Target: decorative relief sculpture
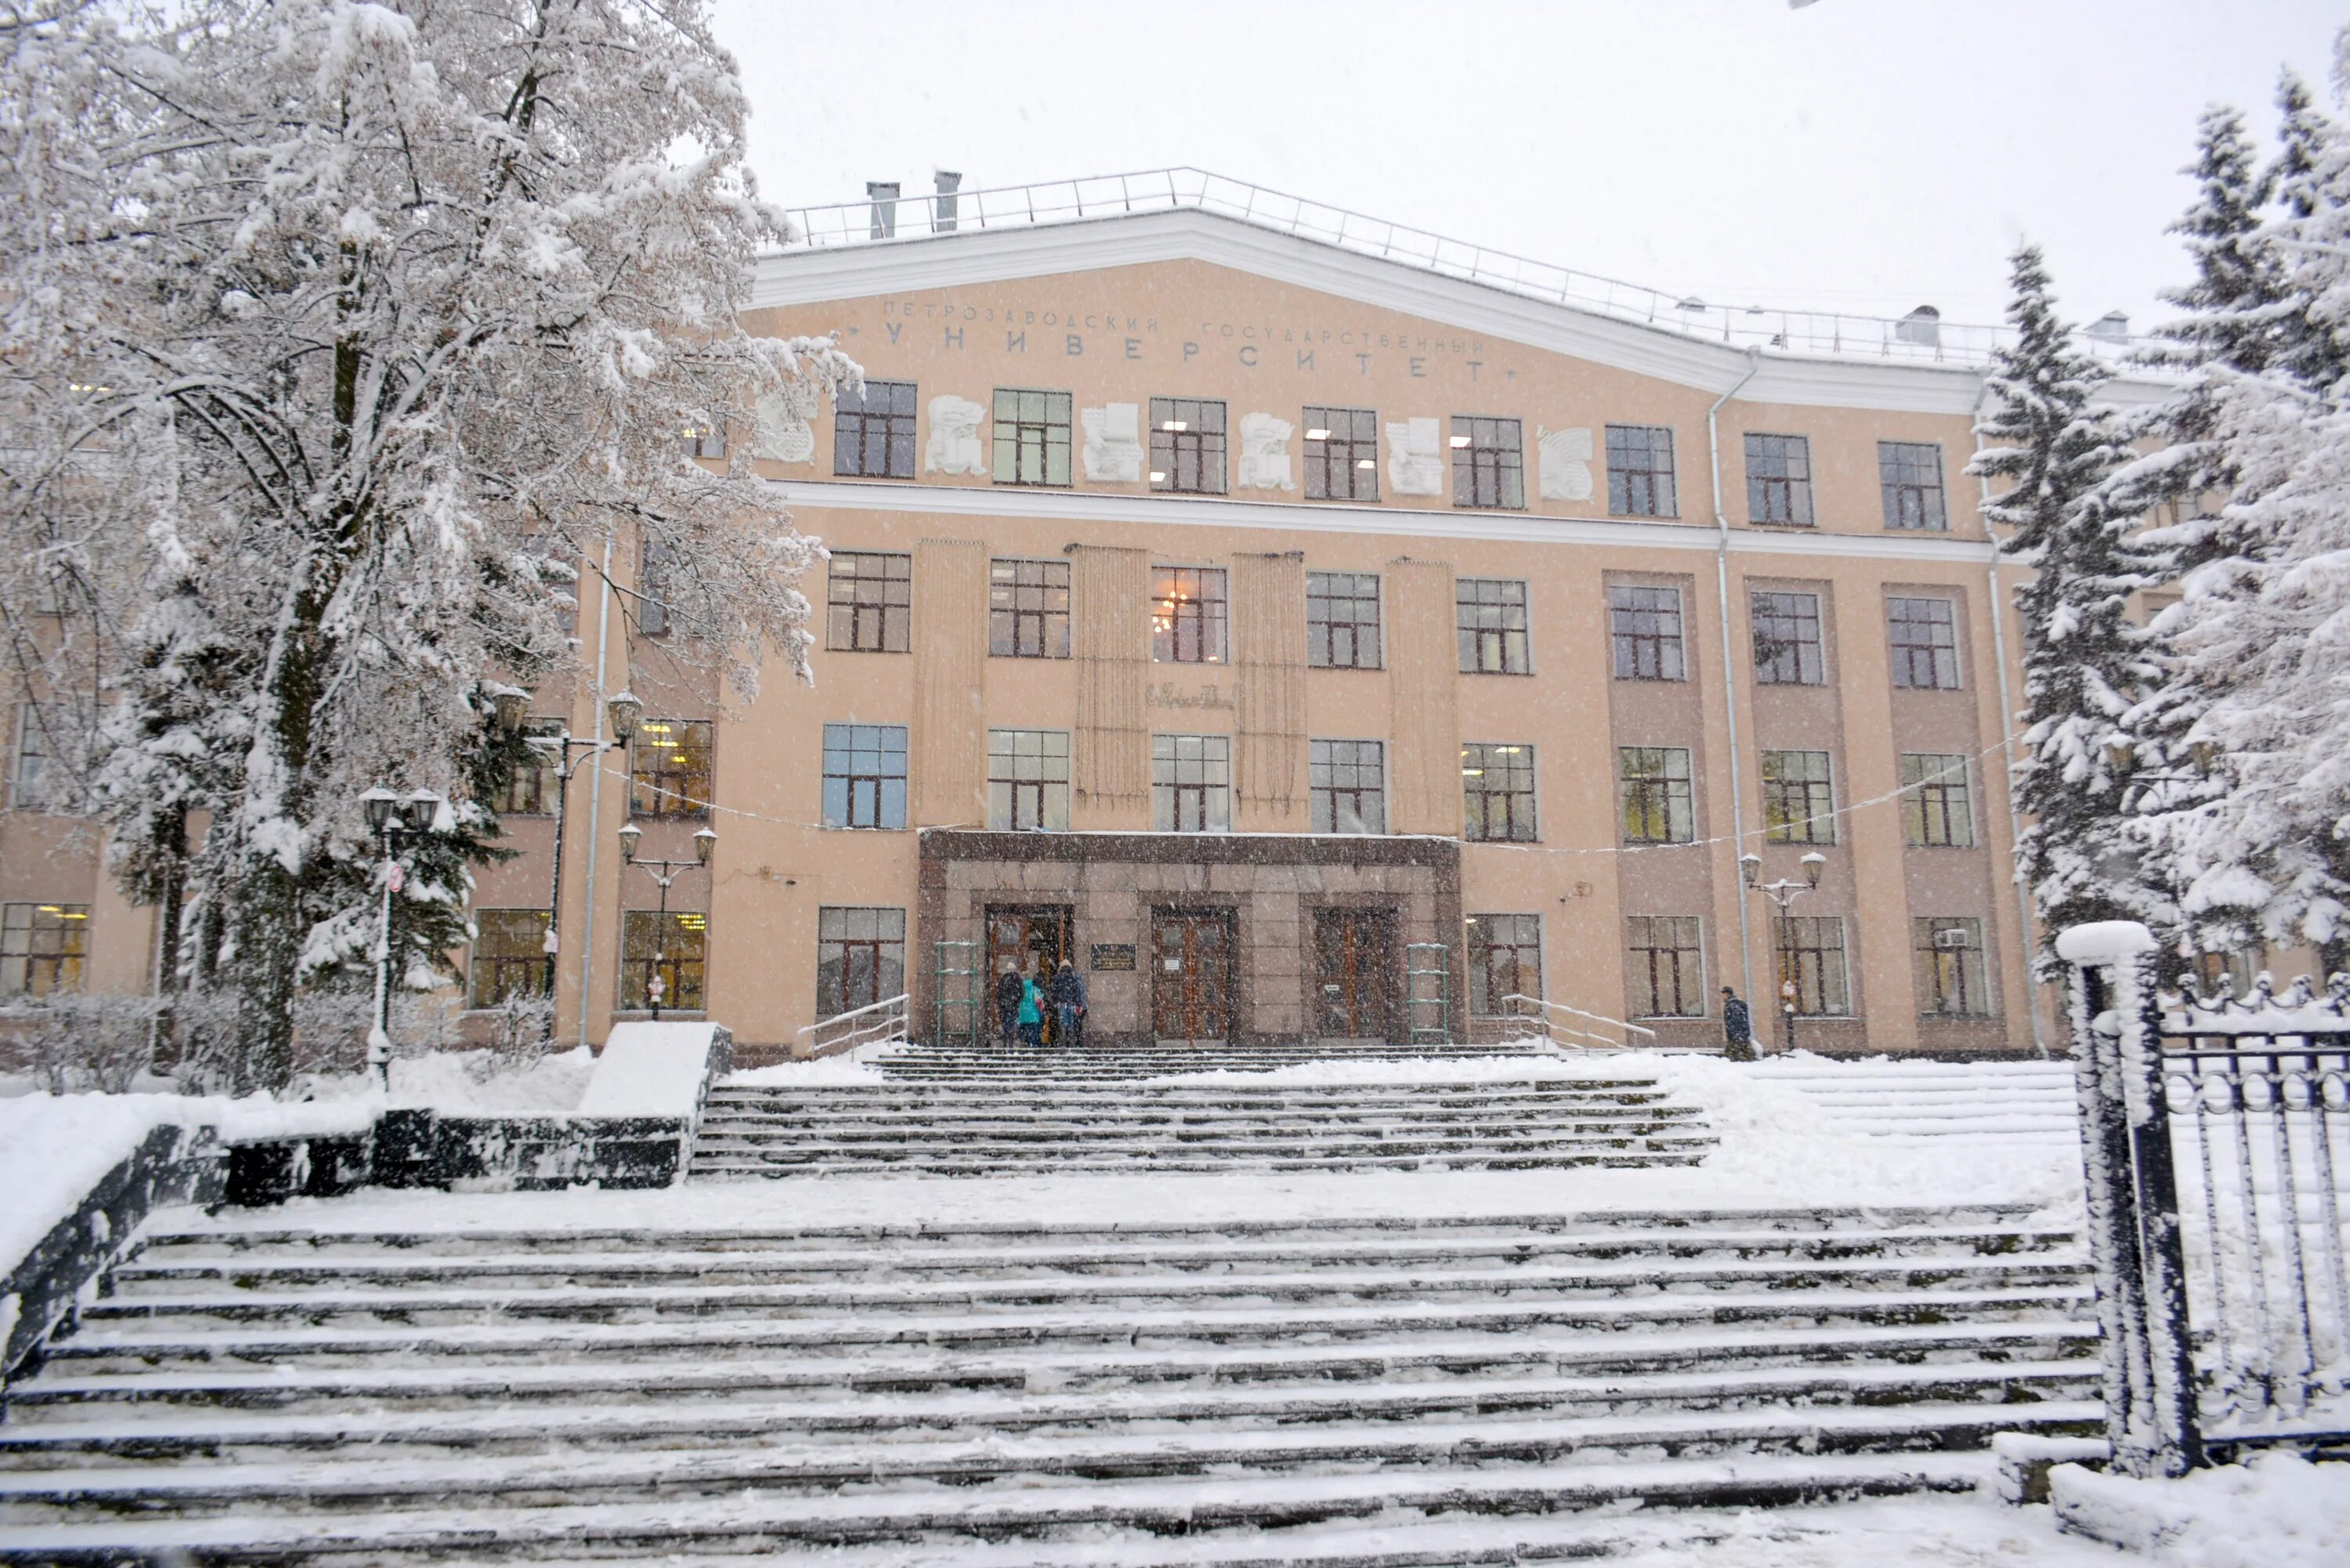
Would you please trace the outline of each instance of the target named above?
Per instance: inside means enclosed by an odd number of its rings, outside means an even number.
[[[1136,483],[1142,479],[1144,453],[1140,443],[1139,405],[1132,403],[1110,403],[1103,407],[1081,409],[1079,418],[1085,432],[1082,452],[1085,477],[1091,482]]]
[[[1289,443],[1294,428],[1291,423],[1267,412],[1252,412],[1242,417],[1239,426],[1241,447],[1237,483],[1241,489],[1295,491]]]
[[[931,431],[925,452],[925,472],[983,475],[989,471],[979,428],[988,410],[980,403],[951,395],[941,395],[930,400]]]
[[[816,406],[814,389],[795,383],[758,399],[756,456],[790,464],[810,462],[815,455],[816,442],[812,423]]]
[[[1549,432],[1538,427],[1539,493],[1543,499],[1580,502],[1591,500],[1596,491],[1590,464],[1595,452],[1593,431],[1588,428],[1573,428]]]
[[[1436,496],[1445,493],[1446,464],[1438,419],[1434,418],[1413,418],[1407,421],[1388,423],[1387,431],[1389,448],[1388,469],[1390,490],[1398,495]]]

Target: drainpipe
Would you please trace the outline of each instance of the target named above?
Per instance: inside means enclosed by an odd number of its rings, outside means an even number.
[[[600,806],[605,756],[600,748],[604,736],[607,661],[612,596],[609,574],[613,543],[608,535],[603,545],[600,581],[598,649],[592,737],[600,747],[595,754],[598,764],[591,774],[587,857],[583,885],[583,916],[581,920],[579,1045],[589,1045],[589,1021],[591,1009],[594,939],[594,904],[598,849],[603,831]]]
[[[1993,539],[1995,552],[1987,568],[1991,618],[1995,648],[1994,666],[2004,754],[2011,768],[2015,759],[2014,706],[2006,656],[2008,649],[2003,626],[2003,588],[1998,573],[1997,541],[1987,514],[1983,515],[1986,536]],[[2051,1058],[2041,1009],[2042,989],[2035,977],[2031,897],[2018,868],[2010,868],[2018,905],[2022,967],[2020,973],[2035,1048],[2043,1061]],[[1983,449],[1982,419],[1991,390],[1987,378],[1975,406],[1972,435],[1978,454]],[[1986,514],[1991,496],[1988,474],[1978,474],[1981,508]],[[2011,833],[2020,830],[2013,809],[2012,772],[2004,792],[2010,802]]]
[[[1732,877],[1739,918],[1742,993],[1752,1008],[1754,1001],[1748,903],[1735,857],[1743,850],[1742,775],[1736,708],[1736,674],[1731,642],[1731,608],[1728,562],[1731,536],[1723,504],[1718,427],[1718,411],[1759,372],[1762,355],[1759,347],[1748,348],[1749,365],[1742,377],[1708,408],[1706,419],[1710,454],[1714,518],[1718,534],[1717,578],[1731,801],[1733,840]]]

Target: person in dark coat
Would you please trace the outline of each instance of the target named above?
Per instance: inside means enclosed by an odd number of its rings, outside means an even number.
[[[1757,1059],[1749,1005],[1730,986],[1722,987],[1722,1014],[1725,1035],[1725,1057],[1736,1061],[1753,1061]]]
[[[1015,1041],[1021,1006],[1026,984],[1014,962],[1007,960],[994,986],[993,998],[998,1017],[1000,1036],[1003,1044],[1009,1047]]]
[[[1054,1010],[1056,1044],[1066,1046],[1081,1045],[1087,998],[1084,981],[1068,960],[1063,960],[1048,986],[1047,996]]]

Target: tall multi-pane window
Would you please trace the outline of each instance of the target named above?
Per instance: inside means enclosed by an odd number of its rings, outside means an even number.
[[[1522,426],[1518,419],[1455,415],[1451,421],[1451,443],[1454,504],[1461,508],[1517,509],[1524,506]]]
[[[1066,731],[990,730],[989,734],[989,828],[998,831],[1066,831],[1068,825],[1070,762],[1070,735]]]
[[[1380,584],[1377,574],[1309,572],[1306,576],[1306,610],[1309,665],[1317,668],[1376,669],[1381,665]]]
[[[1963,754],[1902,753],[1899,759],[1905,836],[1910,846],[1972,847],[1976,841],[1971,807],[1968,758]]]
[[[1456,603],[1460,670],[1466,673],[1530,674],[1529,617],[1527,586],[1523,580],[1456,578]]]
[[[1220,494],[1227,493],[1227,440],[1226,404],[1221,400],[1153,397],[1149,402],[1150,453],[1149,483],[1152,489],[1165,492]]]
[[[1375,410],[1308,406],[1304,409],[1305,435],[1303,452],[1305,498],[1310,499],[1376,501],[1378,497],[1377,416]]]
[[[835,472],[838,476],[911,478],[915,475],[917,383],[906,381],[885,381],[868,379],[861,392],[845,384],[836,390]]]
[[[990,565],[989,649],[991,656],[1063,659],[1070,657],[1071,565],[1063,560],[996,559]]]
[[[1634,746],[1618,748],[1624,841],[1632,844],[1688,843],[1694,837],[1690,755],[1687,749]]]
[[[1885,525],[1890,529],[1943,531],[1948,529],[1941,451],[1938,444],[1881,441],[1878,444],[1880,480]]]
[[[833,828],[902,829],[906,825],[908,732],[904,726],[827,722],[823,732],[822,814],[823,826]]]
[[[467,980],[467,1005],[476,1009],[495,1007],[513,998],[544,995],[549,958],[544,948],[549,912],[544,909],[485,909],[473,911],[475,929]]]
[[[10,780],[11,803],[18,809],[41,810],[56,804],[55,792],[57,781],[51,761],[48,731],[51,721],[37,704],[26,702],[16,705],[16,744]]]
[[[553,811],[558,788],[561,750],[552,746],[531,746],[489,794],[489,808],[499,816],[546,815]],[[562,736],[566,724],[560,718],[544,717],[525,720],[523,736],[550,739]]]
[[[1835,842],[1830,753],[1823,751],[1762,751],[1762,770],[1767,843],[1824,845]]]
[[[835,551],[828,563],[827,649],[840,651],[906,652],[910,649],[911,577],[911,557],[910,554]]]
[[[1824,635],[1819,597],[1812,593],[1758,591],[1752,593],[1750,605],[1756,681],[1762,684],[1821,685],[1825,680]]]
[[[823,1020],[905,993],[905,911],[900,908],[820,907],[818,930],[817,1016]]]
[[[994,392],[993,421],[993,481],[997,484],[1066,487],[1071,483],[1072,395],[1068,392],[999,388]]]
[[[1701,1017],[1706,1015],[1700,919],[1687,916],[1632,916],[1626,919],[1627,945],[1631,963],[1631,1002],[1635,1017]]]
[[[1814,524],[1808,439],[1801,436],[1749,433],[1744,438],[1750,520],[1756,523],[1808,525]]]
[[[638,816],[671,817],[707,817],[713,789],[713,727],[711,722],[663,718],[641,721],[631,746],[631,812]]]
[[[1917,996],[1921,1014],[1931,1016],[1981,1017],[1989,1014],[1988,981],[1981,920],[1975,918],[1931,916],[1912,919]]]
[[[1678,588],[1618,584],[1610,587],[1610,628],[1615,678],[1621,680],[1680,680],[1686,679],[1681,598]]]
[[[1153,735],[1152,740],[1152,784],[1154,826],[1157,831],[1172,833],[1222,832],[1230,831],[1230,738],[1222,735]]]
[[[0,908],[0,994],[43,996],[57,991],[79,990],[88,951],[88,905],[11,902]]]
[[[1540,919],[1538,915],[1479,913],[1466,917],[1470,1012],[1476,1017],[1513,1016],[1513,1009],[1508,999],[1514,995],[1539,1000],[1543,997]]]
[[[1777,970],[1781,986],[1794,981],[1797,1011],[1804,1015],[1844,1016],[1850,1012],[1843,919],[1835,916],[1782,916],[1777,922]]]
[[[1607,461],[1610,513],[1618,516],[1678,516],[1673,453],[1673,433],[1669,427],[1637,425],[1609,425],[1606,428]]]
[[[1537,838],[1534,747],[1528,743],[1471,742],[1461,747],[1464,801],[1463,838],[1472,841],[1504,842],[1534,842]]]
[[[1887,601],[1893,684],[1898,688],[1955,690],[1960,686],[1954,605],[1950,599],[1895,597]]]
[[[664,541],[650,537],[643,540],[640,549],[637,607],[638,632],[646,637],[667,636],[671,630],[672,618],[669,601],[674,561],[673,552]]]
[[[723,460],[726,454],[725,434],[722,424],[705,418],[689,421],[681,429],[681,441],[683,451],[690,457]]]
[[[1329,834],[1381,834],[1385,832],[1383,742],[1315,740],[1309,742],[1310,827],[1313,832]]]
[[[1223,663],[1228,612],[1226,574],[1222,568],[1154,567],[1152,596],[1152,658],[1155,662]]]
[[[697,911],[629,910],[624,913],[620,1007],[632,1010],[652,1006],[654,978],[660,981],[660,1005],[664,1008],[695,1012],[703,1008],[706,965],[707,914]]]

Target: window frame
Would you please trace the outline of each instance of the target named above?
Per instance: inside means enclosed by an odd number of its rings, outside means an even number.
[[[903,831],[907,826],[909,730],[903,725],[828,722],[823,724],[820,771],[820,819],[825,828],[849,831]],[[836,811],[836,780],[839,784]]]
[[[1940,442],[1879,440],[1877,443],[1881,503],[1886,530],[1904,532],[1950,532],[1945,464]],[[1932,469],[1930,483],[1924,479],[1918,462],[1920,455],[1930,453]],[[1909,521],[1914,499],[1916,521]]]
[[[1960,691],[1964,689],[1955,598],[1916,595],[1888,595],[1885,600],[1888,653],[1893,686],[1898,690]],[[1929,639],[1922,642],[1904,639],[1903,629],[1913,627],[1947,630],[1948,643]],[[1944,618],[1916,618],[1908,607],[1939,606]],[[1916,680],[1922,655],[1928,680]]]
[[[1377,410],[1309,404],[1301,409],[1303,492],[1304,498],[1312,501],[1378,502],[1378,433]],[[1334,493],[1329,482],[1332,473],[1344,473],[1347,482],[1345,493]],[[1319,440],[1312,433],[1319,429],[1329,432]]]
[[[1816,525],[1808,436],[1749,431],[1744,437],[1749,517],[1750,524],[1767,526],[1811,527]]]
[[[1310,571],[1306,574],[1305,604],[1309,669],[1378,670],[1384,667],[1382,575],[1364,572]],[[1332,611],[1344,606],[1352,613],[1344,620],[1333,618]],[[1341,660],[1337,655],[1342,639],[1349,657]],[[1368,658],[1363,657],[1367,628]],[[1367,604],[1367,619],[1361,612]]]
[[[1222,400],[1153,396],[1149,400],[1149,484],[1152,492],[1223,495],[1229,492],[1230,426],[1227,403]],[[1187,460],[1192,483],[1185,483]],[[1213,428],[1206,429],[1211,409]]]
[[[1473,1018],[1503,1018],[1518,1016],[1500,1004],[1509,994],[1521,994],[1537,1000],[1544,998],[1542,916],[1538,913],[1477,912],[1463,916],[1469,1013]],[[1513,982],[1509,988],[1495,995],[1495,958],[1505,953]],[[1532,987],[1526,983],[1531,971]]]
[[[1483,510],[1524,510],[1523,421],[1513,417],[1460,415],[1451,416],[1450,432],[1453,504],[1456,508]]]
[[[669,574],[674,564],[674,556],[665,541],[647,535],[640,540],[638,576],[636,586],[636,624],[638,635],[648,638],[665,638],[674,630],[669,599]]]
[[[844,384],[835,390],[834,472],[835,477],[910,479],[915,478],[919,382],[867,379],[861,392]],[[870,407],[876,389],[886,389],[893,401],[902,393],[904,409]],[[867,463],[871,438],[878,424],[880,437],[882,461],[879,469]]]
[[[1674,431],[1669,425],[1609,423],[1605,428],[1605,460],[1607,476],[1609,510],[1611,516],[1675,518],[1679,517]],[[1633,465],[1631,458],[1655,459],[1661,453],[1662,467]]]
[[[1028,557],[993,557],[989,562],[988,652],[991,658],[1066,659],[1071,657],[1072,568],[1069,561]],[[1035,633],[1033,651],[1024,646],[1031,628]],[[1003,568],[1012,568],[1009,577],[1003,575]]]
[[[1003,727],[988,730],[988,828],[997,832],[1066,832],[1068,827],[1071,769],[1071,731]]]
[[[552,815],[554,809],[553,801],[563,786],[562,751],[553,747],[529,746],[525,766],[520,762],[484,803],[493,815],[502,819],[512,816],[531,817]],[[558,739],[567,734],[567,722],[562,717],[540,715],[525,719],[519,732],[522,736]]]
[[[650,1012],[649,981],[655,972],[662,973],[664,990],[660,1004],[664,1012],[696,1012],[705,1011],[707,999],[708,911],[689,909],[661,910],[631,909],[622,910],[619,1012]],[[640,951],[639,930],[652,932],[651,949]]]
[[[1765,749],[1761,752],[1760,777],[1762,788],[1766,843],[1774,845],[1833,846],[1836,842],[1833,753],[1822,749]],[[1802,759],[1800,776],[1788,776],[1790,759]],[[1817,777],[1811,776],[1816,759]]]
[[[641,720],[629,747],[630,769],[629,812],[633,816],[691,820],[708,819],[715,793],[714,724],[713,721],[664,717]],[[701,764],[672,767],[660,765],[680,753],[698,753]],[[681,740],[663,745],[646,737],[671,733],[671,725],[682,732]],[[663,780],[685,780],[689,785],[698,778],[700,790],[666,784]],[[647,768],[649,759],[656,765]]]
[[[1638,1018],[1703,1019],[1711,1014],[1706,985],[1701,916],[1632,915],[1625,917],[1625,950],[1635,964],[1636,984],[1630,1016]],[[1666,992],[1660,979],[1660,961],[1669,972],[1672,1009],[1662,1007]],[[1659,927],[1666,940],[1659,944]],[[1638,1003],[1644,1000],[1649,1004],[1645,1009]]]
[[[1683,597],[1679,586],[1620,582],[1608,584],[1608,618],[1613,679],[1623,680],[1687,681],[1688,678],[1687,620]],[[1647,595],[1669,596],[1669,609],[1660,603],[1648,604],[1627,602],[1633,597]],[[1670,631],[1662,629],[1662,618],[1669,617]],[[1643,667],[1653,662],[1654,671]]]
[[[13,810],[48,811],[56,805],[57,776],[47,743],[47,726],[42,717],[43,704],[25,701],[16,704],[16,724],[9,768],[9,798]]]
[[[1461,674],[1531,675],[1530,587],[1526,579],[1456,577],[1456,639]],[[1482,661],[1489,637],[1500,654],[1501,668],[1487,668]],[[1488,587],[1516,590],[1513,605],[1505,597],[1486,598],[1481,595]],[[1498,611],[1498,624],[1481,624],[1487,611]],[[1481,597],[1463,597],[1472,587],[1479,590]],[[1513,610],[1516,626],[1507,624]]]
[[[1991,1018],[1988,967],[1981,917],[1943,916],[1912,917],[1912,945],[1919,1017],[1923,1018],[1981,1020]],[[1944,947],[1935,938],[1947,929],[1959,929],[1971,939],[1962,946]],[[1954,994],[1958,1006],[1947,1005]]]
[[[1975,848],[1979,842],[1974,817],[1970,759],[1963,753],[1902,753],[1898,757],[1903,785],[1903,816],[1905,845],[1919,848]],[[1955,781],[1950,774],[1952,763],[1956,765]]]
[[[1222,666],[1229,662],[1230,576],[1224,567],[1153,565],[1151,589],[1151,661],[1155,664],[1194,664]],[[1184,658],[1187,630],[1196,655]],[[1194,590],[1187,597],[1182,591],[1188,580]]]
[[[1318,834],[1357,836],[1383,836],[1387,833],[1385,750],[1383,740],[1309,739],[1309,831]],[[1357,827],[1339,827],[1338,804],[1341,796],[1350,798]],[[1365,768],[1372,770],[1373,782],[1367,786],[1362,781]],[[1339,769],[1347,769],[1346,783],[1339,782]],[[1368,815],[1363,809],[1367,799],[1372,809]],[[1343,756],[1336,748],[1347,748]]]
[[[1794,961],[1792,974],[1797,984],[1796,1002],[1798,1017],[1852,1018],[1848,945],[1843,915],[1778,915],[1772,952],[1780,987],[1791,978],[1790,961]],[[1822,933],[1832,929],[1836,941],[1833,949],[1818,940]],[[1774,988],[1774,997],[1783,999],[1783,992]],[[1798,942],[1799,934],[1811,940]]]
[[[0,995],[40,998],[60,992],[80,992],[87,976],[90,905],[34,900],[11,901],[0,906]]]
[[[1695,838],[1693,761],[1690,748],[1663,746],[1618,745],[1619,821],[1624,843],[1631,845],[1690,844]],[[1656,836],[1648,829],[1661,819],[1664,836]],[[1646,766],[1650,756],[1657,759],[1653,772]]]
[[[1044,389],[995,387],[991,406],[991,480],[993,484],[1024,488],[1071,488],[1074,483],[1074,393]],[[1036,477],[1024,477],[1033,461]],[[1006,410],[1006,399],[1013,400],[1009,414]]]
[[[837,550],[827,563],[826,648],[827,651],[902,653],[910,651],[911,554],[903,552]],[[878,587],[879,597],[869,597],[864,592],[868,584]],[[866,563],[881,563],[880,570],[871,570]],[[868,640],[868,617],[875,639]]]
[[[1151,734],[1153,831],[1160,833],[1230,833],[1232,813],[1232,743],[1228,734]],[[1187,818],[1197,826],[1186,826]]]
[[[901,906],[818,906],[816,997],[816,1023],[906,992],[907,910]],[[872,994],[863,1000],[851,1000],[852,953],[865,953],[865,972],[859,976]],[[837,968],[827,973],[836,945],[838,949]],[[896,980],[889,979],[893,948]],[[869,925],[870,930],[852,929]]]
[[[514,997],[536,998],[547,995],[548,957],[544,946],[550,913],[545,907],[479,908],[471,912],[475,931],[469,951],[465,984],[467,1008],[477,1011],[497,1008]],[[512,950],[484,950],[493,923],[489,917],[526,917],[515,923],[528,928],[522,931],[501,931],[500,943],[510,940],[518,943]]]
[[[1538,775],[1536,748],[1534,742],[1466,742],[1461,747],[1463,795],[1463,842],[1539,843]],[[1498,815],[1504,831],[1492,831]]]
[[[1825,686],[1825,616],[1821,595],[1809,590],[1750,588],[1750,630],[1757,685]],[[1796,607],[1766,607],[1765,601],[1789,601]],[[1783,628],[1793,635],[1779,635]]]

